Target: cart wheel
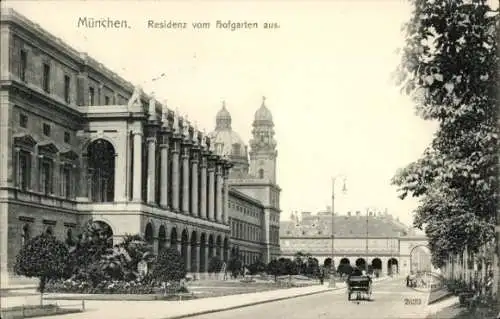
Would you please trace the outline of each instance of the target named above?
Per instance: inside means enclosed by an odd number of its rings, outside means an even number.
[[[351,299],[351,295],[352,294],[348,293],[348,301],[352,300]]]

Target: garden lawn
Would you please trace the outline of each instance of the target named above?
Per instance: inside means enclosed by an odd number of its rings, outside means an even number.
[[[246,283],[231,281],[219,281],[217,282],[199,282],[201,283],[194,282],[188,286],[189,291],[193,293],[198,298],[203,298],[224,296],[260,292],[303,286],[310,286],[318,283],[312,281],[308,282],[300,282],[292,281],[292,285],[287,285],[287,281],[279,282],[252,282]]]

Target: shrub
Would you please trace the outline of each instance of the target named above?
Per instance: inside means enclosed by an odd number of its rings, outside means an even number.
[[[256,261],[250,265],[249,266],[249,270],[251,275],[256,275],[254,274],[260,273],[266,271],[266,265],[260,260],[258,260]]]
[[[237,257],[233,257],[228,261],[227,270],[231,273],[233,277],[237,277],[237,276],[241,270],[242,266],[242,262]]]
[[[178,251],[174,248],[169,248],[162,251],[157,257],[156,261],[153,265],[150,275],[152,279],[161,282],[178,281],[182,279],[186,276],[186,269],[185,265],[184,260]]]
[[[56,239],[53,235],[47,234],[43,234],[33,238],[26,243],[17,256],[14,268],[16,274],[31,277],[36,277],[40,279],[39,287],[39,291],[43,294],[47,280],[52,279],[58,279],[67,276],[67,262],[69,255],[68,250],[64,243]]]
[[[221,271],[223,263],[219,256],[213,256],[210,260],[208,266],[208,272],[211,273],[217,273]]]

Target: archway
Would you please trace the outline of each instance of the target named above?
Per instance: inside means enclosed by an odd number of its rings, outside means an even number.
[[[235,247],[232,247],[231,250],[231,258],[237,258],[237,251]]]
[[[366,269],[366,260],[363,258],[358,258],[355,262],[356,267],[362,270]]]
[[[189,239],[188,233],[186,229],[184,229],[181,236],[181,256],[183,257],[184,263],[186,267],[186,270],[189,270],[187,266],[189,265],[188,251]]]
[[[204,233],[202,233],[200,237],[200,272],[204,272],[206,271],[206,267],[205,266],[207,258],[206,253],[206,234]]]
[[[226,262],[226,264],[229,259],[229,239],[226,237],[225,236],[223,247],[224,254],[223,259]]]
[[[191,248],[190,258],[191,256],[191,267],[190,271],[194,273],[199,271],[198,268],[198,261],[199,257],[197,254],[197,244],[198,246],[197,239],[197,235],[196,231],[192,231],[190,243],[191,245],[190,250]]]
[[[170,247],[171,247],[178,250],[178,237],[176,227],[172,228],[170,238]]]
[[[151,246],[153,246],[154,242],[153,231],[153,227],[151,223],[149,222],[146,226],[144,236],[146,242]]]
[[[216,241],[216,256],[217,256],[222,259],[222,256],[221,251],[223,247],[222,244],[222,239],[220,235],[218,235]]]
[[[209,262],[210,260],[214,255],[214,251],[215,245],[214,238],[212,234],[210,234],[208,240],[208,246],[209,248],[208,257]]]
[[[388,269],[388,274],[390,275],[399,273],[398,264],[398,260],[395,258],[390,258],[387,263]]]
[[[114,191],[115,187],[114,183],[115,173],[115,158],[116,154],[113,145],[108,141],[104,139],[97,139],[89,144],[87,148],[88,164],[88,175],[89,179],[88,192],[91,201],[96,202],[110,202],[114,201]]]
[[[350,266],[350,260],[347,258],[343,258],[340,260],[340,264],[349,264]]]
[[[432,271],[431,256],[431,252],[427,245],[423,245],[418,245],[413,247],[410,252],[410,273],[425,271]]]
[[[330,268],[332,265],[332,258],[329,257],[325,259],[323,265],[325,266],[323,267]]]
[[[382,262],[380,258],[374,258],[371,263],[373,270],[375,274],[380,274],[382,270]]]
[[[54,235],[53,232],[52,226],[47,226],[45,232],[46,236],[47,235],[53,236]]]
[[[166,243],[166,233],[165,226],[163,225],[161,225],[159,229],[158,236],[158,253],[160,253],[165,249]]]

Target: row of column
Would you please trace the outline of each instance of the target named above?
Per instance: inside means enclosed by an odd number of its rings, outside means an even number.
[[[159,204],[163,207],[169,207],[173,210],[223,223],[228,224],[228,204],[227,168],[220,158],[209,153],[201,147],[188,143],[180,138],[173,137],[172,149],[170,151],[169,138],[165,135],[161,135],[160,154],[160,184],[160,197]],[[133,136],[133,181],[132,200],[137,201],[142,201],[142,146],[143,134],[137,131]],[[156,203],[156,153],[157,137],[147,137],[147,203]],[[169,176],[169,156],[172,156],[172,177]],[[172,191],[171,202],[169,204],[169,187]],[[181,186],[183,195],[180,204],[180,194]],[[198,184],[199,173],[201,178]],[[182,173],[182,186],[180,183]]]

